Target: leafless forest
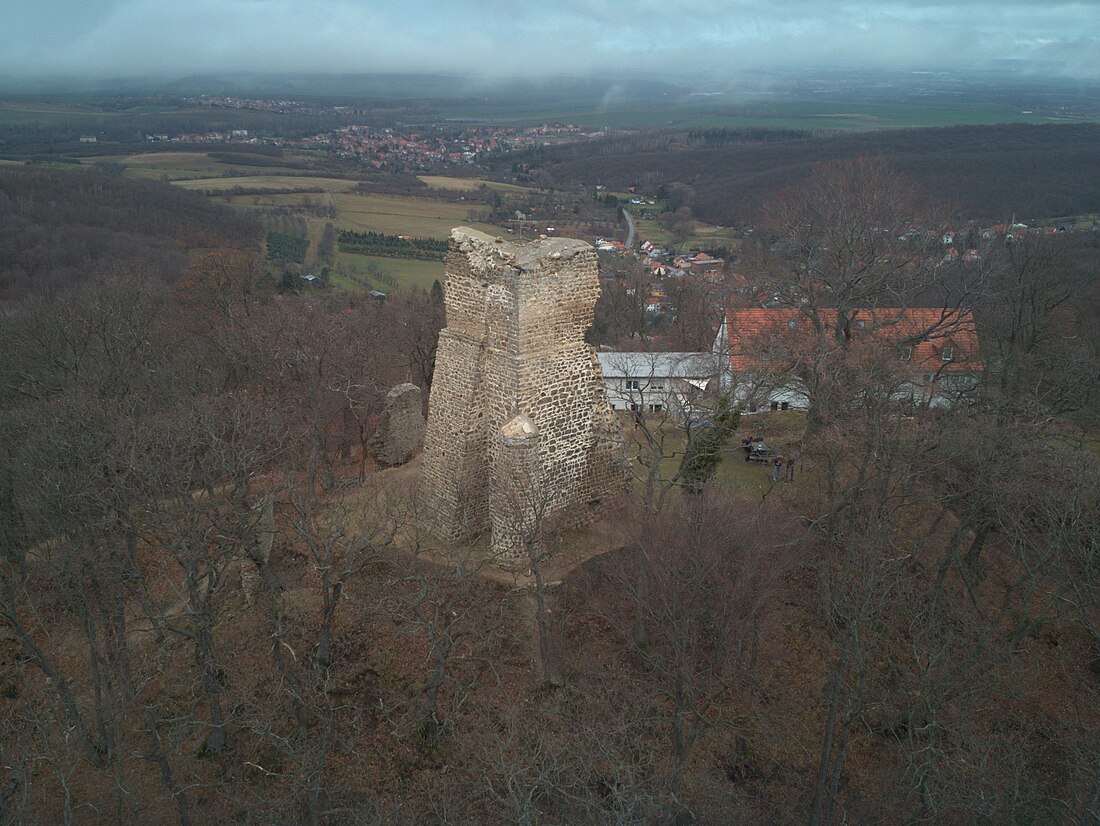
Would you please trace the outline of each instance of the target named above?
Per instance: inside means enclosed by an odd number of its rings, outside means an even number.
[[[802,351],[771,355],[795,366],[812,399],[806,417],[740,418],[738,435],[752,428],[801,445],[792,481],[747,490],[700,473],[684,456],[715,448],[717,438],[657,417],[624,423],[633,484],[608,516],[586,527],[548,530],[526,573],[500,572],[479,546],[446,548],[421,530],[415,464],[384,470],[373,464],[370,445],[386,391],[405,380],[429,390],[443,307],[439,292],[394,289],[384,302],[352,293],[281,290],[258,256],[259,226],[171,187],[88,174],[0,168],[0,762],[0,822],[7,824],[813,823],[1096,823],[1100,812],[1100,305],[1096,244],[1060,239],[991,243],[979,265],[942,267],[904,228],[938,226],[934,203],[878,159],[819,165],[801,185],[773,198],[739,264],[774,300],[802,310],[815,332]],[[896,404],[896,353],[841,322],[864,308],[942,305],[945,335],[961,306],[977,317],[985,369],[976,391],[948,408]],[[715,317],[709,293],[692,293],[673,346],[706,347]],[[629,337],[636,314],[625,293],[601,299],[594,336],[603,342]]]

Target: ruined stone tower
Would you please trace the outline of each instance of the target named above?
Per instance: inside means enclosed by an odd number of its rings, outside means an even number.
[[[470,538],[492,531],[494,550],[504,562],[519,560],[526,537],[550,515],[578,516],[622,490],[624,475],[615,422],[604,392],[598,362],[583,336],[592,319],[599,288],[596,252],[583,241],[556,238],[524,243],[506,242],[465,227],[453,230],[445,263],[447,328],[440,333],[422,464],[422,496],[435,533],[448,541]]]

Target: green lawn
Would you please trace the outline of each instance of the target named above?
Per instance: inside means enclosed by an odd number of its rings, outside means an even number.
[[[715,482],[731,492],[753,498],[775,491],[781,493],[788,488],[784,485],[774,485],[771,481],[772,465],[766,463],[746,462],[740,444],[740,439],[746,435],[761,436],[771,445],[782,451],[796,443],[804,430],[805,422],[803,413],[796,411],[780,411],[743,416],[739,427],[724,452],[724,457],[716,472]],[[647,427],[660,434],[662,458],[661,473],[667,480],[675,474],[683,457],[686,440],[685,434],[673,420],[650,416],[647,420]],[[637,457],[648,455],[648,444],[641,430],[634,427],[631,414],[618,414],[624,433],[628,458],[639,492],[643,490],[643,480],[639,478],[645,471]],[[801,473],[797,473],[795,483],[801,482]]]
[[[394,278],[398,286],[407,287],[415,285],[429,290],[436,279],[442,282],[444,275],[442,262],[367,256],[341,252],[337,254],[337,269],[345,272],[333,277],[333,282],[347,289],[375,289],[386,291],[390,288],[385,282],[372,280],[369,286],[363,279],[367,276],[368,266],[371,262],[381,270]]]

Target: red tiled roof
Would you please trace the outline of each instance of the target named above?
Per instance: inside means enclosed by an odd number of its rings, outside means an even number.
[[[852,320],[851,338],[858,339],[864,330],[877,341],[895,345],[898,349],[899,364],[913,371],[973,371],[982,369],[980,358],[976,325],[969,309],[955,311],[937,308],[881,308],[873,310],[860,310]],[[837,318],[837,310],[828,308],[818,309],[817,316],[824,328],[822,336],[818,339],[811,318],[800,310],[781,308],[728,309],[725,320],[731,368],[734,372],[776,367],[767,354],[768,349],[780,349],[793,355],[795,351],[808,349],[821,341],[831,342]]]

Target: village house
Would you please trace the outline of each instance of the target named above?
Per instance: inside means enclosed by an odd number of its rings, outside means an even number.
[[[652,276],[663,277],[669,274],[669,268],[665,263],[655,260],[646,261],[646,266]]]
[[[874,347],[863,351],[896,377],[890,392],[899,402],[946,407],[970,396],[983,369],[979,351],[977,330],[971,311],[936,308],[882,308],[857,311],[845,333],[855,347]],[[716,359],[723,367],[720,386],[748,411],[809,408],[809,392],[798,376],[800,366],[813,362],[836,343],[837,310],[826,308],[817,310],[818,329],[813,316],[801,310],[784,308],[728,309],[712,347]]]
[[[718,364],[711,353],[679,352],[599,352],[598,356],[609,401],[614,410],[650,413],[665,413],[682,417],[689,414],[716,377]]]

